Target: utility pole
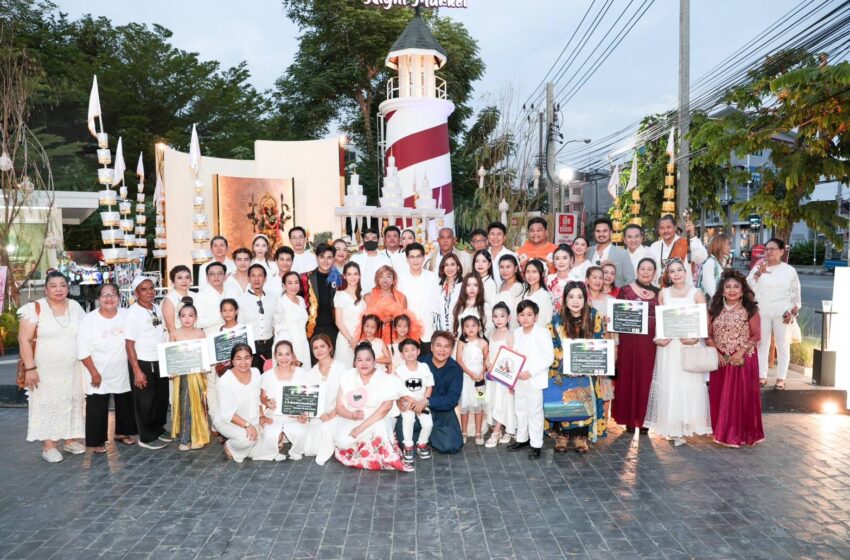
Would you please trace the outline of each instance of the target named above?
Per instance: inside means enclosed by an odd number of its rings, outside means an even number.
[[[677,207],[680,214],[689,208],[689,144],[687,137],[689,126],[689,74],[690,52],[690,27],[689,22],[690,0],[679,0],[680,8],[679,35],[679,83],[678,88],[679,100],[678,117],[679,139],[679,155],[677,197]]]
[[[555,169],[556,147],[556,136],[557,132],[554,117],[555,113],[554,108],[554,86],[553,82],[547,82],[546,87],[546,119],[547,127],[546,150],[546,172],[547,178],[549,211],[554,217],[555,213],[559,211],[555,206],[555,191],[557,178]]]

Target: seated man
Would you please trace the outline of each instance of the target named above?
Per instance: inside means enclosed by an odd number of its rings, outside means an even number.
[[[458,418],[455,410],[460,399],[463,386],[463,373],[459,365],[451,356],[455,340],[451,333],[444,331],[435,331],[432,336],[431,343],[432,354],[420,357],[420,361],[428,366],[433,376],[434,385],[427,405],[432,417],[433,427],[430,437],[431,447],[441,453],[450,454],[459,453],[464,443]],[[396,428],[398,441],[404,440],[401,431],[402,423],[399,419]],[[413,438],[417,437],[419,424],[417,420]],[[424,405],[412,411],[419,413]]]

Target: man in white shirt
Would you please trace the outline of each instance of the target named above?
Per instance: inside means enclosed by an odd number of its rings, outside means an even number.
[[[635,270],[625,249],[611,245],[612,222],[607,218],[599,218],[594,223],[594,236],[596,244],[590,248],[588,258],[595,266],[601,266],[607,262],[613,263],[616,268],[615,286],[621,287],[633,282],[635,278]]]
[[[198,287],[202,288],[207,285],[207,277],[206,270],[209,265],[214,262],[222,263],[226,268],[226,275],[230,275],[236,271],[236,266],[234,261],[227,257],[229,244],[226,238],[222,236],[214,236],[210,242],[210,246],[213,257],[213,260],[203,264],[199,267],[198,276]]]
[[[439,281],[436,274],[424,268],[425,249],[419,242],[413,242],[405,248],[410,273],[399,275],[398,288],[406,297],[408,309],[419,319],[423,326],[421,354],[426,355],[430,354],[430,347],[431,337],[434,331],[434,318],[437,308],[437,299],[439,295]]]
[[[700,240],[695,235],[695,227],[689,219],[686,223],[686,228],[690,241],[677,235],[675,219],[672,215],[668,214],[661,217],[657,225],[658,232],[660,239],[651,245],[649,249],[649,256],[655,260],[657,266],[656,283],[660,285],[666,264],[673,258],[680,258],[684,264],[686,272],[686,285],[693,286],[693,271],[691,267],[691,262],[698,264],[704,262],[707,257],[707,251]]]
[[[161,449],[172,440],[165,427],[169,403],[169,377],[161,377],[158,358],[158,345],[167,341],[163,317],[160,307],[154,303],[155,289],[153,280],[142,275],[133,280],[131,287],[136,297],[136,302],[129,308],[125,325],[125,345],[132,376],[132,392],[139,433],[139,446],[148,449]]]
[[[300,274],[306,273],[316,269],[318,265],[315,254],[306,249],[307,243],[307,239],[306,230],[300,226],[295,226],[290,229],[288,234],[294,254],[292,269]]]
[[[492,259],[494,274],[494,280],[498,290],[501,286],[503,281],[499,272],[499,259],[506,255],[513,255],[519,263],[516,253],[503,246],[506,240],[507,228],[502,222],[493,222],[488,225],[487,233],[488,237],[489,249]]]
[[[384,229],[383,236],[385,249],[381,252],[389,258],[393,267],[398,268],[406,269],[406,256],[401,245],[401,231],[396,225],[389,225]]]
[[[275,262],[277,266],[277,274],[268,277],[266,281],[265,290],[276,299],[280,298],[283,294],[283,278],[292,268],[294,260],[294,252],[291,247],[281,246],[275,252]]]
[[[265,267],[258,263],[250,266],[249,271],[250,287],[236,299],[239,305],[238,323],[250,326],[253,330],[256,350],[252,365],[262,371],[263,364],[266,359],[272,359],[272,352],[274,317],[275,308],[277,300],[263,290],[267,275]]]
[[[453,229],[449,227],[443,227],[438,232],[437,239],[438,249],[430,255],[426,263],[425,268],[433,272],[438,273],[441,264],[444,257],[449,254],[455,254],[461,263],[463,275],[472,271],[472,255],[464,251],[456,250],[456,238]]]
[[[643,245],[644,234],[642,227],[635,224],[628,224],[624,230],[624,243],[628,252],[629,257],[636,273],[640,260],[649,257],[649,247]]]
[[[364,251],[356,254],[351,257],[351,261],[358,264],[360,268],[361,278],[361,288],[363,295],[371,291],[375,285],[375,275],[378,269],[382,266],[392,266],[391,260],[382,252],[378,252],[378,232],[372,229],[363,230],[362,238]]]
[[[224,285],[226,269],[222,263],[216,261],[208,263],[206,270],[207,285],[192,296],[197,312],[197,320],[196,327],[204,330],[208,336],[219,332],[220,328],[224,323],[220,313],[220,304],[223,299],[228,298],[236,299],[240,295],[239,291],[228,290]]]

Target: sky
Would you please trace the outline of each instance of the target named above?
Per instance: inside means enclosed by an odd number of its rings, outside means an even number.
[[[179,48],[200,53],[201,58],[219,60],[225,68],[246,60],[255,86],[260,90],[272,88],[276,79],[282,75],[297,49],[297,28],[285,18],[280,0],[147,0],[143,2],[112,0],[57,0],[60,9],[74,19],[85,13],[109,18],[115,23],[159,23],[174,32],[172,42]],[[585,86],[570,102],[563,106],[561,131],[565,139],[600,138],[648,115],[675,107],[677,99],[678,73],[678,1],[656,0],[628,35]],[[521,101],[530,95],[559,54],[592,0],[468,0],[468,9],[443,9],[440,14],[462,21],[479,44],[481,56],[486,65],[485,77],[475,84],[474,108],[510,97]],[[799,0],[692,0],[691,5],[691,82],[698,78],[800,2]],[[607,17],[600,26],[600,31],[613,22],[613,16],[629,4],[629,0],[615,0]],[[634,11],[641,1],[634,1],[630,10]],[[450,59],[447,64],[463,64]]]

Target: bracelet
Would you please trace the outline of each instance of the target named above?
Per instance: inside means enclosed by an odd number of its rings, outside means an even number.
[[[37,369],[37,366],[34,365],[34,366],[28,368],[24,368],[24,371],[27,372],[32,371]]]

